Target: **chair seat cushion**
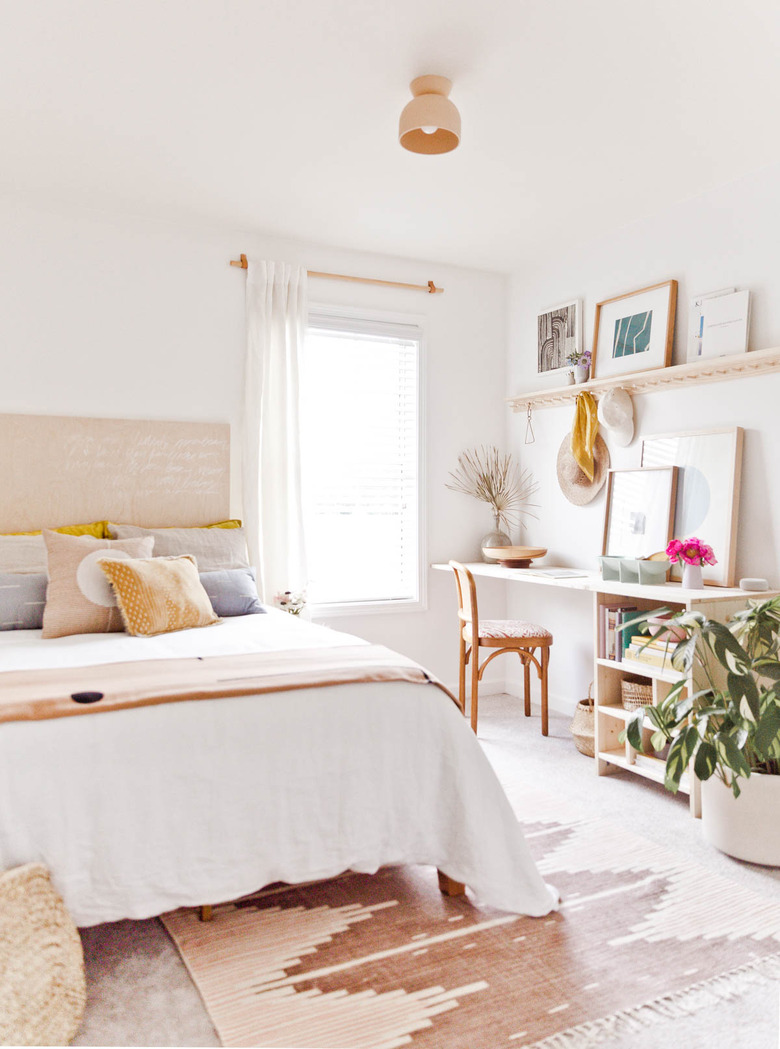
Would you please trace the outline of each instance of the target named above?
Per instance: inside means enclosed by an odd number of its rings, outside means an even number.
[[[525,620],[479,620],[479,639],[499,639],[503,638],[524,640],[537,639],[552,642],[552,635],[550,631],[539,625]],[[471,641],[471,624],[467,622],[464,626],[464,637],[467,641]]]

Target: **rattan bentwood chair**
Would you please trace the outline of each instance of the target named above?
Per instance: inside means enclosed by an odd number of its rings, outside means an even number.
[[[471,676],[470,707],[471,727],[476,734],[478,711],[478,687],[486,667],[495,657],[504,653],[517,653],[524,667],[524,710],[526,718],[531,715],[530,678],[531,665],[535,666],[541,685],[541,730],[543,736],[548,736],[548,670],[550,649],[553,639],[551,632],[542,626],[523,620],[479,620],[476,587],[472,573],[466,566],[454,561],[449,561],[455,576],[458,598],[459,636],[459,704],[466,714],[466,668],[470,665]],[[479,666],[479,651],[482,647],[494,650]]]

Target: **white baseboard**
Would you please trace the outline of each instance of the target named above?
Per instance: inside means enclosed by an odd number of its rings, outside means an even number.
[[[523,699],[522,685],[514,681],[500,680],[494,680],[481,684],[479,692],[480,698],[494,695],[507,694],[517,699],[522,703]],[[568,696],[561,696],[549,691],[548,696],[548,707],[550,711],[563,716],[573,717],[577,704]],[[539,710],[538,687],[538,682],[536,690],[532,681],[532,706],[535,711]],[[446,687],[457,697],[458,693],[458,684],[445,682]],[[469,686],[467,681],[467,691]]]

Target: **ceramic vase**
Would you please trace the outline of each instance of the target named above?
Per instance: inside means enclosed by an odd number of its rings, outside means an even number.
[[[683,563],[682,584],[683,588],[692,589],[703,589],[703,584],[702,569],[700,565],[694,565]]]
[[[589,366],[586,364],[578,364],[573,366],[574,379],[575,383],[582,383],[588,380]]]
[[[512,545],[512,541],[510,537],[501,530],[499,517],[495,515],[494,530],[482,537],[480,544],[483,551],[482,556],[484,561],[488,563],[497,563],[497,558],[492,558],[484,553],[484,548],[508,547]]]

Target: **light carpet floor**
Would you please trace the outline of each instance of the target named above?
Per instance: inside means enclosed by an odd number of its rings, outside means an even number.
[[[598,778],[590,762],[575,751],[565,718],[552,718],[550,738],[540,737],[538,719],[522,719],[517,701],[507,697],[485,697],[480,704],[480,738],[518,812],[522,810],[524,794],[532,789],[559,792],[584,815],[598,815],[682,853],[688,858],[773,900],[780,900],[780,873],[736,862],[710,849],[701,841],[699,824],[688,816],[687,799],[675,799],[654,784],[623,774]],[[84,1024],[75,1045],[214,1045],[219,1044],[204,1008],[172,944],[158,921],[116,923],[83,931],[87,964],[89,1000]],[[764,982],[744,991],[737,999],[719,1002],[698,1013],[607,1038],[602,1044],[613,1049],[652,1049],[677,1041],[692,1048],[778,1049],[778,987]],[[487,1040],[483,1049],[493,1049]]]

